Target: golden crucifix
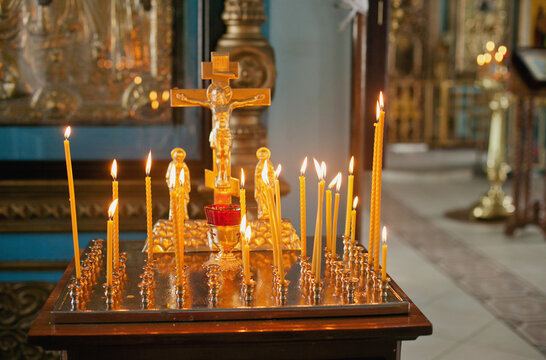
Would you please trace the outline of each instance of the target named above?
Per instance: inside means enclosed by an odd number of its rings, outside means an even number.
[[[171,107],[201,106],[210,108],[212,114],[212,130],[209,137],[210,145],[213,151],[213,171],[205,170],[205,186],[214,189],[214,204],[231,204],[231,196],[239,196],[239,183],[237,179],[231,178],[231,157],[232,139],[230,127],[230,119],[233,109],[250,106],[270,106],[270,89],[253,89],[249,88],[243,89],[231,89],[229,83],[230,79],[237,79],[239,75],[238,63],[229,62],[229,53],[212,52],[211,56],[212,62],[201,64],[202,79],[211,79],[211,83],[207,89],[171,89]]]

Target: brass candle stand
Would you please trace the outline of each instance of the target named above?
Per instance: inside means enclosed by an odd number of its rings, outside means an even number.
[[[245,306],[250,307],[252,304],[255,289],[257,282],[250,278],[248,282],[244,281],[242,284],[241,292],[245,303]]]

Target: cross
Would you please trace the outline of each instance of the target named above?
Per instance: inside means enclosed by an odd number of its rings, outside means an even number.
[[[199,106],[208,107],[212,113],[212,130],[209,137],[210,145],[213,151],[213,171],[205,170],[205,186],[214,189],[214,204],[231,204],[231,196],[239,196],[239,181],[231,177],[231,131],[229,125],[232,110],[240,107],[255,106],[269,106],[271,101],[270,89],[258,88],[232,89],[229,85],[230,79],[237,79],[239,75],[238,63],[230,62],[228,53],[218,52],[211,52],[212,61],[201,63],[202,79],[210,79],[211,83],[207,89],[171,89],[171,107],[180,107]]]

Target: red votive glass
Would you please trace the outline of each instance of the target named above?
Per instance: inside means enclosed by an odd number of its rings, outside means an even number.
[[[227,226],[240,225],[241,221],[241,215],[240,206],[236,205],[224,204],[213,204],[205,206],[205,212],[208,224],[219,226]]]

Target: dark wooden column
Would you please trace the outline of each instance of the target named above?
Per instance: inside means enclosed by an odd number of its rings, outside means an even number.
[[[374,130],[376,103],[380,91],[386,92],[387,83],[387,69],[388,33],[390,25],[390,0],[370,0],[368,16],[357,14],[353,20],[352,37],[352,78],[350,144],[350,153],[355,156],[355,182],[354,195],[361,195],[367,189],[362,189],[363,173],[372,169]],[[357,222],[357,229],[361,226]],[[384,132],[388,131],[388,125]]]

